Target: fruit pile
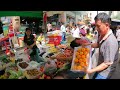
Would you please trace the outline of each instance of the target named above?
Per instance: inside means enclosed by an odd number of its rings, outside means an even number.
[[[90,49],[86,48],[81,47],[83,48],[78,48],[75,53],[75,58],[73,60],[72,68],[70,69],[75,70],[83,70],[87,68],[88,64],[88,60]]]
[[[37,77],[40,79],[52,79],[51,76],[45,75],[47,74],[43,74]]]
[[[22,69],[24,69],[28,67],[28,64],[25,62],[20,62],[19,65]]]
[[[31,70],[27,70],[27,74],[31,76],[35,76],[39,74],[39,71],[37,69],[33,69]]]
[[[56,63],[58,69],[59,68],[63,67],[63,66],[65,63],[61,61],[57,61]]]
[[[63,44],[64,45],[60,44],[62,45],[58,45],[57,48],[62,49],[63,48],[67,48],[67,46]]]

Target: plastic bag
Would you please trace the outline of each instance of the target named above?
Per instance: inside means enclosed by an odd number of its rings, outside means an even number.
[[[44,73],[47,75],[50,75],[56,72],[57,68],[57,66],[54,60],[52,60],[48,61],[45,65],[44,69]]]

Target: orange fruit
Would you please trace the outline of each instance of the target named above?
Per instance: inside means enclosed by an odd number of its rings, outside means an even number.
[[[76,70],[79,70],[79,66],[78,67],[77,65]]]
[[[75,70],[77,70],[77,66],[76,65],[72,68]]]
[[[83,55],[85,53],[81,52],[80,51],[80,55]]]
[[[85,57],[85,55],[82,55],[82,59],[86,58]]]
[[[82,62],[81,61],[80,66],[85,66],[84,62]]]
[[[82,67],[80,66],[77,67],[79,68],[77,69],[82,70]]]
[[[80,62],[79,61],[77,58],[73,61],[76,63]]]
[[[85,50],[84,55],[87,55],[89,53],[86,51]]]
[[[90,51],[90,49],[86,48],[85,51],[89,53]]]
[[[81,52],[82,49],[80,48],[79,47],[77,51],[80,52]]]
[[[76,51],[76,55],[79,55],[78,51],[77,53]]]
[[[85,50],[85,48],[82,48],[83,53]]]

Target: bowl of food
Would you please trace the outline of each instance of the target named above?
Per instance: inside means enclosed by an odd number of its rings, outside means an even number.
[[[21,62],[20,62],[17,64],[18,68],[19,69],[23,71],[27,70],[30,66],[28,65],[30,64],[24,61],[23,61]]]

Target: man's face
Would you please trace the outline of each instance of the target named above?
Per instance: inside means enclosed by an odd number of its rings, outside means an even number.
[[[105,35],[107,32],[109,28],[109,24],[108,23],[104,23],[100,21],[102,20],[96,20],[95,22],[96,28],[100,35]]]

